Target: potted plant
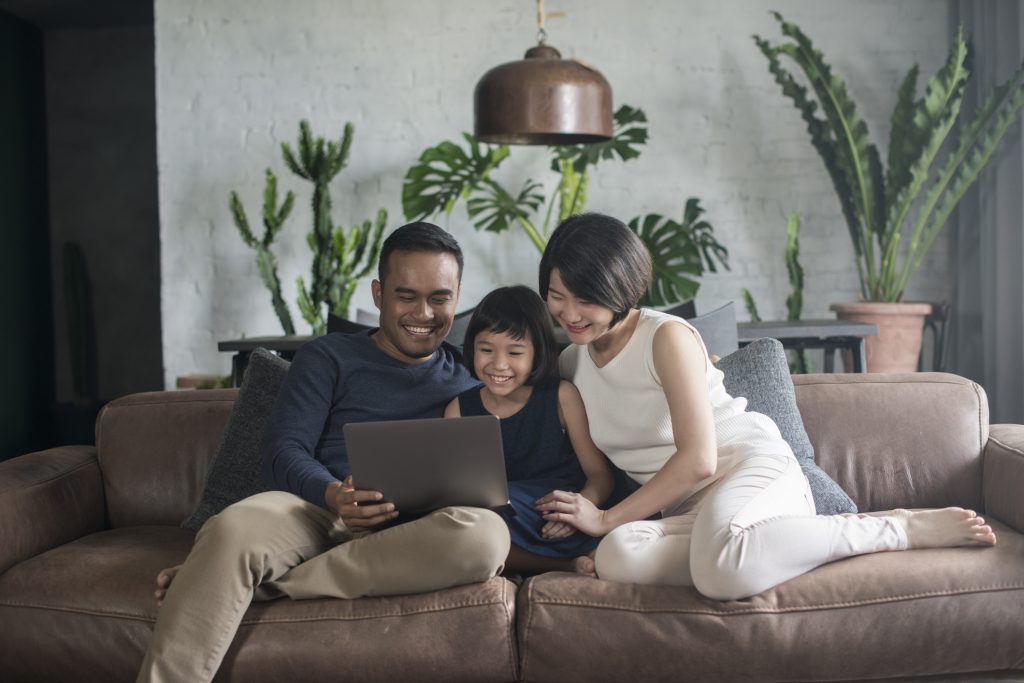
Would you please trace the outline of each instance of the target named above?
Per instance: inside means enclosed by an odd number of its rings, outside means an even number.
[[[806,123],[812,144],[821,156],[837,194],[852,242],[861,288],[859,302],[832,306],[839,317],[879,324],[879,336],[867,338],[867,360],[869,372],[904,372],[916,369],[924,318],[931,310],[931,304],[902,302],[906,286],[967,189],[975,182],[1024,103],[1024,87],[1021,68],[990,94],[973,118],[960,120],[960,110],[968,75],[969,51],[959,27],[944,66],[928,80],[924,96],[917,100],[918,65],[913,65],[902,82],[892,116],[887,170],[875,145],[869,141],[867,123],[861,118],[842,78],[836,75],[805,33],[776,12],[783,36],[791,40],[776,45],[758,36],[753,36],[783,94],[791,99]],[[782,64],[784,57],[796,64],[806,77],[809,87],[802,86]],[[943,153],[945,141],[959,120],[959,139]]]

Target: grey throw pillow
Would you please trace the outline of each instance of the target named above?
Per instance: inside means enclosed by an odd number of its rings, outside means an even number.
[[[209,468],[202,496],[194,512],[181,526],[192,531],[198,531],[206,521],[229,505],[250,496],[268,490],[261,478],[260,441],[263,424],[270,413],[279,390],[290,366],[289,362],[262,348],[257,348],[251,353],[240,390],[234,405],[220,446]]]
[[[715,365],[724,372],[724,385],[730,395],[748,399],[748,410],[766,415],[776,423],[783,437],[791,447],[810,485],[818,514],[827,515],[857,511],[856,505],[841,487],[816,465],[813,450],[796,403],[795,393],[784,349],[781,343],[774,339],[759,339],[722,359]]]

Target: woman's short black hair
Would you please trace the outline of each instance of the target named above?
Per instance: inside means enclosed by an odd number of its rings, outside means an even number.
[[[541,260],[539,276],[539,291],[542,298],[547,299],[551,272],[558,268],[561,279],[574,296],[610,309],[613,313],[611,327],[624,319],[631,309],[636,307],[649,286],[652,272],[652,262],[650,254],[643,242],[628,226],[613,217],[598,213],[584,213],[571,216],[563,221],[551,235]]]
[[[424,221],[419,221],[400,226],[384,240],[378,262],[378,280],[383,283],[387,275],[391,253],[398,251],[449,253],[455,257],[458,268],[458,278],[461,283],[464,262],[462,250],[454,237],[440,227]]]
[[[519,285],[495,289],[484,297],[475,308],[467,328],[463,344],[464,363],[478,380],[474,367],[475,338],[481,332],[508,333],[516,340],[528,339],[532,343],[534,351],[533,366],[525,384],[532,385],[549,376],[554,375],[557,367],[557,349],[551,317],[544,302],[536,292],[525,286]]]

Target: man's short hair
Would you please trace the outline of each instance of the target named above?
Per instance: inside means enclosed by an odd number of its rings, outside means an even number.
[[[389,258],[392,252],[401,251],[446,253],[452,254],[455,258],[458,266],[458,278],[461,283],[464,262],[461,248],[453,236],[441,228],[428,222],[418,221],[401,226],[388,236],[383,244],[378,263],[378,279],[383,283],[387,274]]]

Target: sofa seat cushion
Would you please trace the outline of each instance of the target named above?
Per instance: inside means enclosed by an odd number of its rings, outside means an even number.
[[[221,668],[217,680],[355,680],[354,676],[337,676],[342,671],[358,671],[359,681],[432,680],[467,681],[514,681],[517,674],[513,626],[516,586],[500,576],[487,582],[428,594],[354,600],[277,600],[253,604],[248,611]],[[153,599],[154,577],[161,568],[181,563],[192,545],[193,534],[178,527],[124,527],[92,534],[14,566],[0,577],[0,662],[4,662],[4,682],[52,680],[97,681],[133,680],[148,644],[158,610]],[[60,658],[42,653],[61,653]]]
[[[712,681],[840,681],[925,675],[1024,669],[1024,536],[993,522],[999,543],[991,549],[963,548],[881,553],[834,562],[744,601],[720,602],[705,598],[691,588],[621,584],[560,573],[533,577],[519,590],[519,629],[522,678],[535,683],[612,680],[655,682]]]

